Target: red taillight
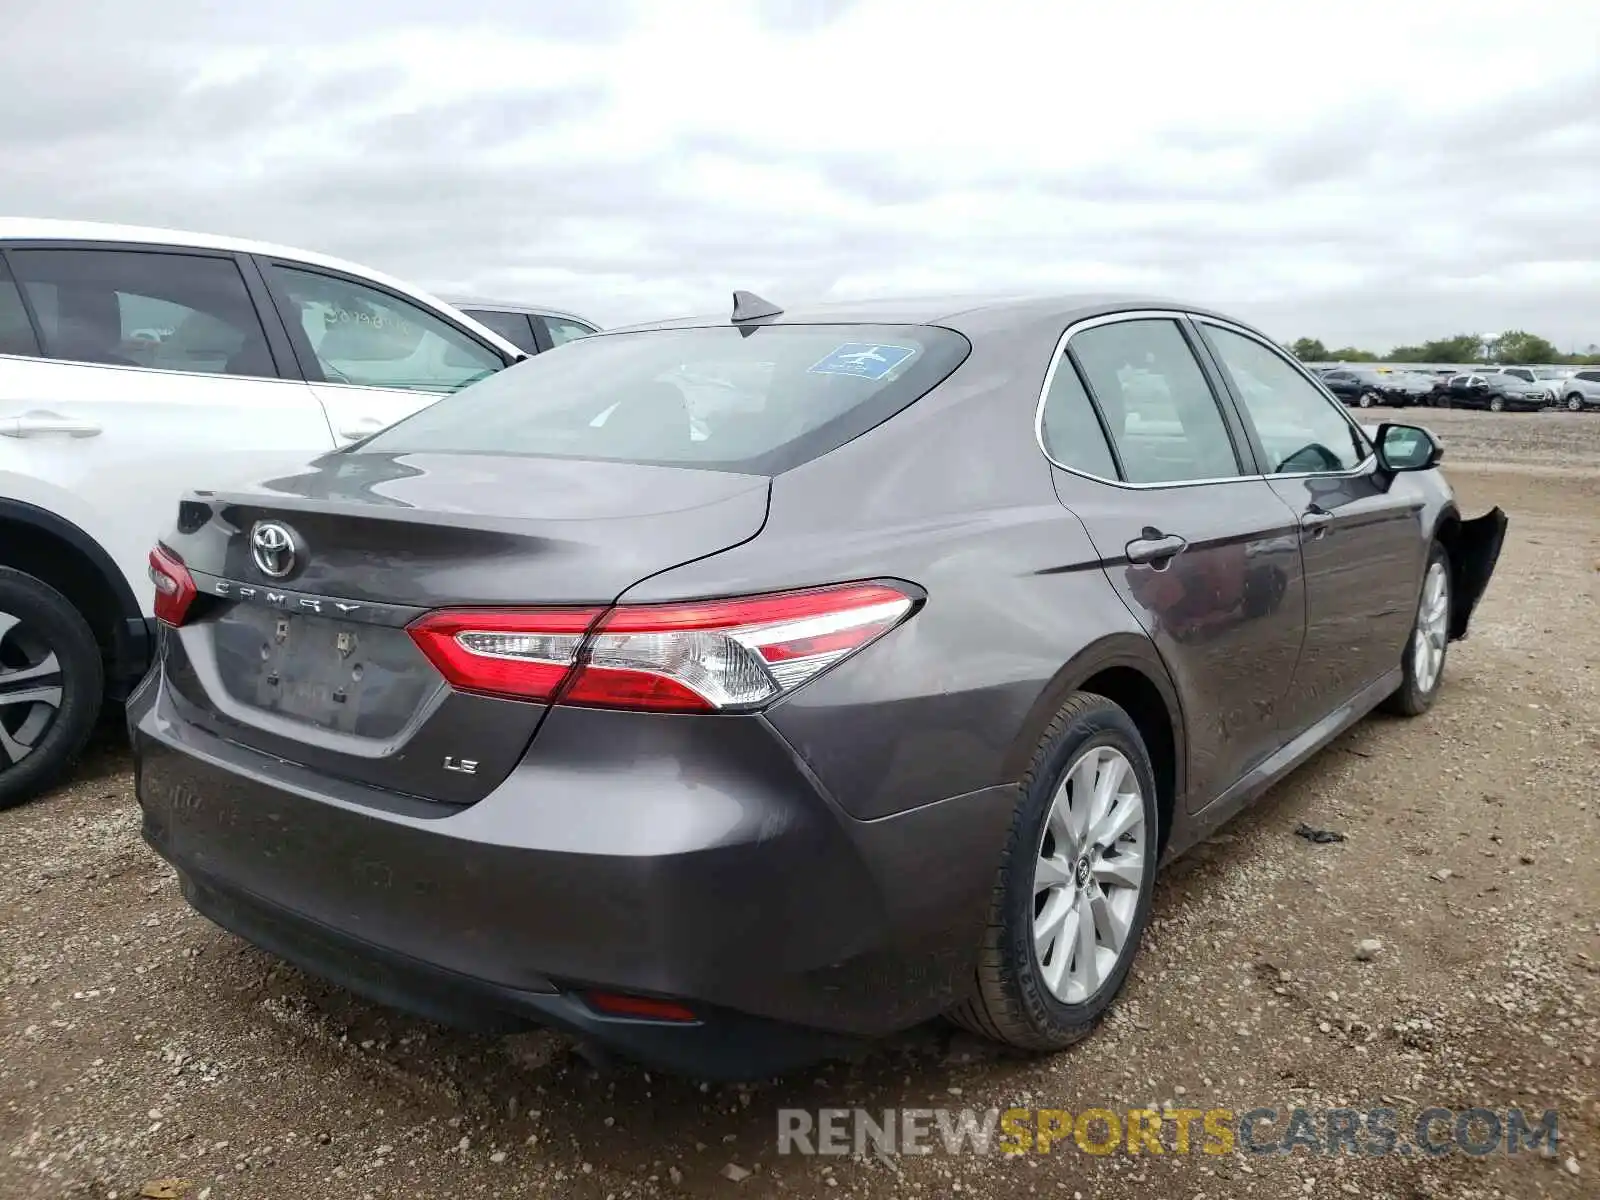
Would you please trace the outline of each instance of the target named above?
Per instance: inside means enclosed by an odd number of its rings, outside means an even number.
[[[682,1023],[695,1022],[700,1020],[692,1010],[676,1002],[651,997],[617,993],[597,992],[587,992],[584,997],[590,1007],[603,1015],[645,1020],[666,1021]]]
[[[915,601],[906,592],[884,584],[850,584],[765,596],[701,602],[616,607],[606,612],[592,631],[599,610],[476,612],[466,610],[432,613],[412,625],[412,636],[451,684],[465,690],[587,706],[686,712],[754,709],[798,687],[893,628],[909,614]]]
[[[189,609],[197,594],[197,589],[193,579],[181,559],[163,546],[157,545],[149,554],[149,576],[155,588],[154,614],[159,621],[174,627],[182,625]]]
[[[548,702],[570,671],[585,634],[602,610],[594,609],[551,609],[545,610],[453,610],[429,613],[408,626],[412,639],[451,685],[462,690]]]
[[[683,604],[624,606],[608,612],[595,634],[564,702],[584,705],[682,711],[708,711],[759,707],[808,681],[845,656],[886,633],[908,614],[914,601],[902,591],[881,584],[857,584],[758,597]]]

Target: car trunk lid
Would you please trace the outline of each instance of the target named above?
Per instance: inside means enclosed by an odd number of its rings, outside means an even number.
[[[462,804],[479,798],[505,777],[537,730],[545,704],[453,691],[405,628],[422,614],[438,608],[608,606],[625,589],[648,576],[754,537],[765,520],[769,479],[763,476],[640,464],[490,455],[335,455],[293,476],[226,493],[194,493],[181,504],[178,526],[164,541],[193,575],[199,598],[171,645],[164,672],[190,719],[235,742],[350,781]]]

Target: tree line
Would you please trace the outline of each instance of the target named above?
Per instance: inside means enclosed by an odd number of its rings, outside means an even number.
[[[1506,365],[1525,364],[1566,364],[1587,365],[1600,364],[1600,354],[1562,354],[1548,339],[1520,330],[1512,330],[1491,338],[1476,334],[1460,334],[1415,345],[1397,346],[1386,355],[1350,346],[1330,349],[1319,339],[1302,337],[1291,344],[1290,349],[1301,361],[1330,362],[1461,363],[1494,362]]]

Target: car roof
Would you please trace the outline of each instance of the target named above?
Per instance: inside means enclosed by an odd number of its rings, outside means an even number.
[[[309,266],[318,266],[363,278],[436,307],[448,309],[460,306],[399,279],[358,263],[294,247],[222,235],[176,229],[86,221],[0,216],[0,243],[19,240],[104,242],[177,246],[290,259]],[[505,352],[522,353],[502,337],[462,314],[476,332],[486,335]]]
[[[460,309],[477,309],[567,318],[590,327],[598,328],[598,323],[589,318],[573,312],[549,306],[519,301],[497,300],[474,296],[452,295],[444,296],[446,302]]]
[[[98,222],[36,218],[0,217],[0,241],[23,240],[72,240],[179,245],[203,249],[270,256],[290,257],[307,263],[369,276],[388,282],[400,283],[366,266],[304,249],[248,239],[193,231]],[[402,284],[402,290],[417,291],[413,285]]]
[[[1181,311],[1241,323],[1225,314],[1168,297],[1125,294],[1078,293],[1051,295],[947,295],[825,302],[797,306],[771,318],[760,318],[755,324],[830,324],[938,325],[964,333],[983,333],[1029,322],[1059,321],[1065,324],[1112,312],[1147,309]],[[641,323],[605,331],[609,333],[730,325],[731,309],[724,312]]]

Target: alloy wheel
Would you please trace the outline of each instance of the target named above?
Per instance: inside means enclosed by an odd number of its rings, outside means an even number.
[[[1425,694],[1431,692],[1436,685],[1443,663],[1448,636],[1449,586],[1445,563],[1435,560],[1430,565],[1424,581],[1413,645],[1413,672],[1417,690]]]
[[[20,763],[41,744],[56,720],[63,698],[63,675],[55,652],[39,634],[12,614],[0,610],[0,771]]]
[[[1504,400],[1497,396],[1490,399],[1489,406],[1490,411],[1497,412],[1503,411],[1504,407]]]
[[[1077,1005],[1091,1000],[1115,970],[1128,945],[1145,871],[1145,824],[1143,796],[1133,764],[1118,750],[1107,745],[1089,748],[1065,773],[1052,799],[1044,825],[1035,864],[1033,933],[1036,958],[1045,987],[1059,1002]]]
[[[1581,411],[1583,404],[1581,397],[1576,393],[1568,397],[1566,404],[1567,409],[1572,412],[1577,412]]]

